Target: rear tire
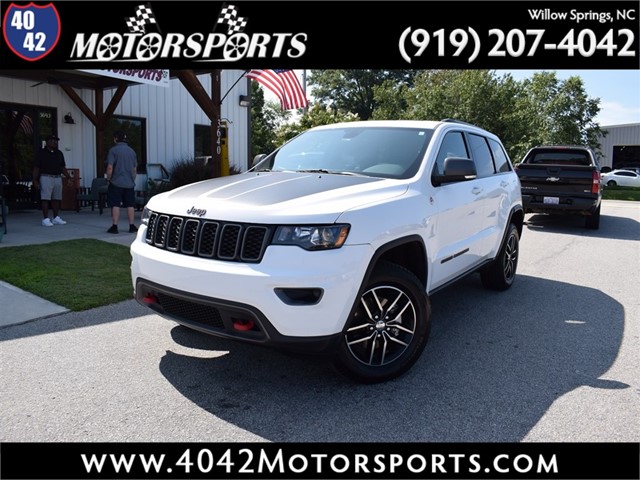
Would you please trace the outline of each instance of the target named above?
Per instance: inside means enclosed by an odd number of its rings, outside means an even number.
[[[515,224],[510,224],[504,241],[497,256],[490,265],[480,272],[482,284],[485,288],[493,290],[502,291],[506,290],[511,287],[515,278],[519,255],[519,234]]]
[[[601,206],[599,205],[596,211],[592,214],[585,217],[585,227],[589,229],[593,229],[594,230],[599,229],[600,219],[600,214]]]
[[[360,383],[369,384],[383,382],[398,377],[410,369],[420,356],[429,338],[431,313],[429,299],[422,284],[414,274],[399,265],[387,262],[383,262],[375,269],[357,302],[356,308],[347,322],[338,352],[334,360],[334,365],[339,372]]]

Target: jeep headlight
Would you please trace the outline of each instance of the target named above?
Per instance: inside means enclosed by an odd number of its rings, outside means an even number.
[[[322,250],[339,248],[344,244],[351,226],[347,224],[338,224],[336,225],[282,226],[277,227],[272,244],[278,245],[295,245],[303,248],[307,250]]]
[[[145,225],[148,225],[149,218],[151,213],[149,209],[145,206],[143,209],[140,222]]]

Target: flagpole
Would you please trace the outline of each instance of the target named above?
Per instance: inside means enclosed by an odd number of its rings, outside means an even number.
[[[306,73],[306,69],[303,69],[302,80],[302,85],[304,94],[305,96],[305,100],[307,97],[307,88]],[[303,110],[303,114],[306,114],[308,110],[308,107],[304,107]]]
[[[241,79],[245,77],[245,75],[251,70],[244,70],[243,74],[238,78],[221,99],[221,105],[222,103],[226,97],[231,91],[238,83]],[[248,94],[249,96],[251,93],[251,91],[249,91]]]

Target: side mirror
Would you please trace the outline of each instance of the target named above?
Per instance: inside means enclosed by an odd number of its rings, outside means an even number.
[[[442,175],[437,175],[433,177],[433,183],[436,185],[440,185],[444,183],[448,183],[466,181],[475,179],[477,176],[477,171],[473,160],[465,158],[449,157],[444,160],[444,171]]]
[[[257,154],[253,159],[252,161],[251,168],[255,167],[255,166],[267,156],[266,154]]]

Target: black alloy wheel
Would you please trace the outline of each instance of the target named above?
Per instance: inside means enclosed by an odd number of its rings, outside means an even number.
[[[340,372],[361,383],[376,383],[389,380],[405,373],[418,359],[426,345],[430,329],[430,306],[428,298],[420,281],[409,271],[395,264],[384,262],[374,272],[359,298],[354,312],[347,323],[339,353],[334,363]]]

